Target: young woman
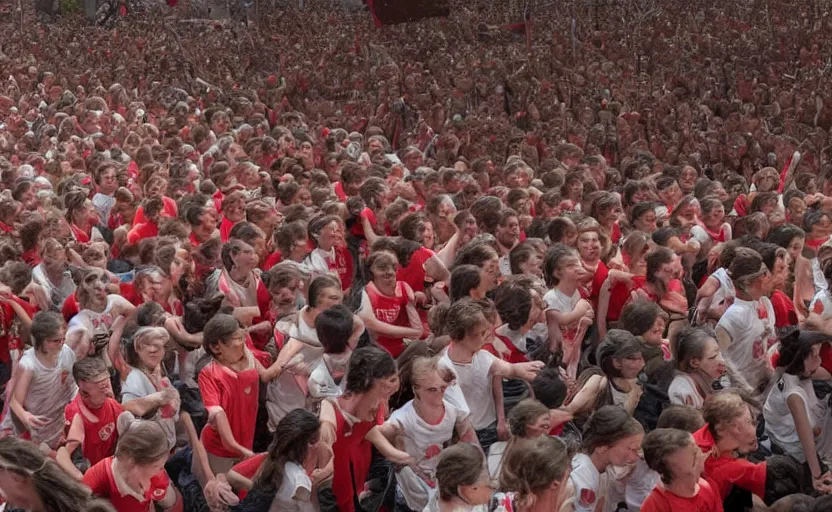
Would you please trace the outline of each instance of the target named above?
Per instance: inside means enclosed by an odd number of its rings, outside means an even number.
[[[690,228],[691,235],[704,247],[711,247],[716,244],[726,242],[732,240],[732,232],[730,224],[724,222],[725,218],[725,210],[723,205],[716,197],[706,197],[699,201],[700,205],[700,222]]]
[[[76,360],[75,353],[64,342],[64,329],[62,320],[57,314],[49,312],[41,312],[35,315],[30,331],[33,346],[25,351],[18,364],[18,375],[13,379],[10,389],[11,393],[10,410],[3,422],[4,429],[14,430],[17,434],[37,443],[45,443],[55,450],[63,434],[63,411],[75,396],[78,388],[72,375],[72,367]]]
[[[610,240],[613,245],[618,245],[621,240],[622,236],[621,228],[619,224],[623,211],[618,194],[603,191],[593,200],[590,212],[590,216],[598,221],[600,225],[600,232]]]
[[[92,354],[105,346],[109,339],[109,333],[116,318],[120,316],[130,319],[135,315],[136,308],[122,296],[114,294],[108,294],[109,277],[105,271],[93,267],[77,270],[73,276],[76,281],[79,313],[72,317],[68,324],[66,336],[66,344],[75,351],[76,356],[80,359]]]
[[[567,374],[573,379],[577,377],[577,370],[581,355],[581,345],[588,329],[594,323],[594,310],[589,300],[582,298],[579,291],[580,281],[585,273],[577,254],[574,250],[562,244],[557,244],[547,252],[544,264],[544,277],[550,289],[543,298],[546,305],[546,318],[549,331],[549,341],[551,346],[560,346],[563,351],[563,361],[566,365]]]
[[[70,225],[73,238],[77,243],[86,244],[96,240],[103,240],[103,237],[96,227],[100,224],[99,214],[88,197],[84,190],[74,190],[64,195],[64,205],[66,209],[66,218]]]
[[[674,364],[676,372],[667,392],[671,402],[675,404],[692,406],[701,409],[706,398],[714,392],[713,384],[722,377],[726,370],[726,365],[712,329],[705,327],[682,329],[675,340],[674,352]]]
[[[772,229],[767,236],[766,241],[777,245],[786,249],[789,256],[789,275],[782,291],[793,301],[795,300],[795,291],[797,278],[796,271],[798,262],[803,256],[803,251],[805,239],[805,234],[801,228],[791,224],[785,224]]]
[[[605,511],[605,494],[601,485],[601,475],[611,466],[629,466],[638,460],[644,433],[642,426],[624,409],[618,406],[604,406],[594,412],[585,426],[581,452],[572,458],[567,495],[573,499],[573,511],[579,512]]]
[[[436,490],[433,494],[431,500],[422,512],[487,512],[492,490],[489,477],[484,465],[484,459],[481,449],[474,445],[466,443],[459,443],[443,450],[436,466]]]
[[[641,386],[637,384],[637,377],[644,367],[643,345],[640,340],[627,331],[613,329],[609,331],[597,350],[597,362],[601,370],[583,372],[578,383],[579,391],[568,405],[567,410],[575,415],[590,413],[605,405],[613,404],[623,408],[632,414],[638,404],[643,391]]]
[[[683,286],[678,276],[683,272],[679,260],[670,248],[658,247],[645,255],[646,271],[644,276],[633,275],[630,296],[630,300],[645,299],[658,303],[669,316],[669,339],[673,339],[675,332],[682,326],[688,315],[688,305]]]
[[[108,502],[94,498],[88,487],[72,479],[70,475],[62,470],[52,459],[42,454],[37,445],[13,436],[0,438],[0,489],[2,489],[6,507],[10,510],[29,510],[58,511],[81,510],[92,512],[110,512],[115,510]]]
[[[813,487],[819,492],[832,491],[832,477],[820,461],[827,458],[832,451],[832,437],[829,426],[832,417],[827,403],[816,396],[811,377],[821,364],[820,350],[821,344],[830,340],[829,336],[821,333],[796,330],[781,338],[780,356],[777,365],[777,379],[764,405],[763,412],[766,423],[766,430],[772,441],[782,448],[786,453],[805,465],[811,473]]]
[[[155,507],[165,511],[177,509],[182,510],[181,498],[164,470],[169,454],[163,430],[157,423],[135,419],[130,413],[123,413],[118,422],[119,432],[119,440],[114,456],[108,457],[98,462],[85,473],[83,483],[89,487],[95,495],[105,498],[120,512],[144,512]]]
[[[311,272],[311,270],[305,261],[310,250],[309,245],[307,226],[305,222],[298,220],[284,224],[276,230],[274,240],[278,250],[270,256],[269,264],[273,265],[279,262],[285,262],[298,267],[305,272]]]
[[[685,431],[676,429],[657,429],[647,434],[644,439],[643,447],[645,459],[649,467],[661,475],[661,484],[657,485],[642,505],[641,510],[645,512],[683,512],[694,510],[701,512],[723,512],[723,503],[718,491],[713,483],[702,477],[705,457],[695,442],[691,434]]]
[[[326,215],[311,220],[308,226],[309,239],[314,241],[316,247],[307,255],[304,261],[314,274],[333,273],[337,275],[340,280],[343,292],[348,295],[353,280],[354,264],[352,255],[348,250],[344,236],[345,227],[342,219],[334,215]]]
[[[697,325],[706,323],[714,326],[736,298],[736,291],[732,280],[728,272],[734,257],[737,248],[742,246],[743,241],[736,240],[724,244],[721,251],[717,257],[716,269],[710,274],[702,285],[698,288],[696,297],[697,313],[694,321]]]
[[[411,456],[414,462],[414,466],[401,469],[396,476],[407,506],[412,510],[421,510],[425,508],[436,485],[435,475],[436,465],[444,446],[450,443],[456,431],[460,442],[478,444],[476,436],[466,415],[445,398],[445,392],[453,378],[453,374],[446,368],[439,367],[439,357],[429,358],[420,357],[413,361],[411,377],[414,399],[392,413],[386,423],[378,428],[387,439],[392,441],[400,437],[403,441],[403,450]]]
[[[547,436],[542,436],[535,439],[521,441],[515,449],[505,458],[499,480],[500,491],[493,496],[489,511],[494,512],[544,512],[561,510],[566,500],[567,488],[569,484],[570,470],[569,463],[571,454],[565,443],[560,439]]]
[[[755,393],[761,393],[768,383],[772,370],[767,355],[768,351],[776,342],[775,314],[768,296],[772,290],[772,276],[757,252],[746,248],[738,248],[729,270],[738,296],[717,323],[716,334],[723,355],[750,384]]]
[[[142,327],[124,344],[123,356],[111,347],[110,351],[114,366],[118,369],[121,378],[122,406],[137,417],[149,419],[159,424],[165,433],[168,451],[173,450],[176,443],[176,423],[179,417],[181,401],[178,393],[166,375],[162,362],[169,347],[170,337],[167,331],[161,327]],[[121,330],[118,326],[116,332]],[[121,336],[113,336],[114,339]]]
[[[588,299],[595,309],[597,306],[601,288],[609,273],[607,266],[601,259],[602,255],[608,252],[609,248],[605,249],[601,239],[600,225],[594,219],[588,218],[581,221],[577,224],[578,234],[577,247],[583,269],[579,279],[581,297]]]
[[[500,282],[499,256],[496,250],[489,242],[487,238],[481,238],[466,246],[458,255],[454,262],[454,268],[463,265],[474,265],[480,270],[480,283],[477,288],[476,295],[471,295],[477,298],[483,298],[495,289]]]
[[[599,336],[603,337],[606,333],[608,328],[617,328],[622,313],[622,309],[630,297],[633,285],[632,278],[636,276],[644,276],[646,272],[646,263],[645,258],[650,248],[651,239],[648,235],[636,229],[626,236],[616,254],[608,263],[610,271],[600,290],[598,303],[597,320]]]
[[[490,447],[487,459],[489,473],[495,481],[499,478],[503,461],[514,448],[523,440],[532,439],[549,434],[552,428],[553,414],[545,405],[534,399],[526,399],[519,402],[511,411],[508,416],[508,420],[511,436],[509,440],[496,442]]]
[[[76,290],[76,286],[68,267],[67,251],[63,245],[54,238],[46,238],[41,242],[40,255],[41,263],[34,267],[32,275],[32,282],[42,287],[50,303],[50,310],[59,311],[67,298],[74,294]]]
[[[371,254],[365,263],[365,274],[371,278],[361,294],[361,304],[358,315],[375,341],[395,357],[400,355],[405,346],[404,339],[420,339],[424,333],[415,302],[415,297],[411,288],[404,282],[397,281],[398,260],[393,253],[386,251],[379,251]]]
[[[275,342],[280,351],[277,360],[264,374],[264,379],[269,381],[266,398],[266,405],[269,415],[269,429],[273,430],[281,419],[294,408],[305,408],[308,391],[307,383],[310,371],[318,365],[325,350],[318,337],[315,326],[316,320],[321,312],[342,302],[343,298],[341,284],[333,274],[324,274],[313,279],[309,287],[309,304],[298,312],[279,322],[275,329]],[[357,333],[349,337],[347,343],[350,348],[354,348],[363,330],[363,324],[355,322]]]
[[[246,210],[245,195],[240,191],[235,191],[224,197],[221,205],[222,212],[219,230],[220,234],[220,239],[222,243],[228,242],[230,232],[235,225],[245,220]]]
[[[256,271],[259,259],[255,249],[250,245],[238,239],[232,238],[229,242],[223,245],[221,253],[222,268],[217,270],[206,280],[207,296],[211,296],[221,292],[225,297],[224,303],[234,308],[257,308],[257,313],[252,320],[251,331],[270,330],[273,326],[266,320],[270,307],[270,295],[258,272]]]
[[[295,409],[281,419],[276,428],[274,438],[266,455],[253,457],[261,461],[253,479],[253,486],[238,507],[234,509],[240,512],[270,510],[305,512],[315,512],[319,510],[317,503],[317,488],[320,483],[321,467],[320,422],[314,414],[302,409]]]
[[[307,384],[308,388],[307,406],[313,410],[317,410],[322,399],[329,398],[336,398],[343,394],[347,364],[356,344],[356,333],[362,333],[364,329],[358,318],[345,306],[338,304],[321,311],[315,320],[315,331],[319,341],[323,348],[323,355],[319,363],[311,370]]]

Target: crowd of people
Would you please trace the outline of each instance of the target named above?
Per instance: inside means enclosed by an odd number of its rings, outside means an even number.
[[[41,25],[24,9],[25,31],[10,31],[0,48],[0,189],[0,478],[1,510],[46,511],[622,512],[823,511],[832,509],[832,157],[832,110],[824,36],[832,22],[820,3],[777,2],[734,19],[715,5],[620,1],[623,15],[609,16],[610,5],[541,6],[452,1],[451,17],[378,28],[367,12],[342,12],[332,1],[308,0],[246,25],[182,20],[187,5],[118,13],[105,27],[89,26],[80,14]]]

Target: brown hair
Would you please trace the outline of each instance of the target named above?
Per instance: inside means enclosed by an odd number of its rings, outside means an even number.
[[[124,458],[129,459],[139,466],[149,465],[161,459],[169,456],[169,448],[165,432],[157,422],[148,420],[134,419],[131,414],[120,416],[118,423],[119,431],[119,438],[115,453],[115,457],[120,459]]]
[[[477,447],[468,443],[459,443],[442,451],[436,470],[436,477],[439,494],[442,500],[449,500],[458,496],[458,487],[472,485],[478,481],[484,469],[484,457],[482,451]]]
[[[672,481],[672,474],[665,460],[666,457],[675,453],[678,451],[687,447],[694,443],[693,437],[690,433],[683,430],[668,428],[659,428],[652,431],[645,436],[643,443],[643,449],[645,461],[649,467],[660,475],[663,483],[669,485]]]
[[[504,491],[515,491],[519,499],[527,499],[543,492],[554,482],[563,479],[569,469],[572,456],[571,451],[562,439],[546,436],[542,436],[532,440],[518,440],[513,449],[504,457],[499,479],[500,489]]]

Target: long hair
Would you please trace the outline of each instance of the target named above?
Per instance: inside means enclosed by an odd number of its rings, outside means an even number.
[[[269,448],[268,454],[254,479],[254,488],[266,489],[270,488],[276,490],[280,488],[284,475],[284,467],[287,462],[293,462],[301,466],[307,453],[309,444],[316,440],[319,434],[320,423],[316,415],[303,409],[294,409],[285,416],[278,424],[275,431],[273,440]]]

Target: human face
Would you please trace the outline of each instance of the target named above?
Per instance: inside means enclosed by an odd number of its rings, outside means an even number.
[[[308,252],[308,237],[304,234],[303,236],[295,240],[294,244],[291,247],[289,258],[294,261],[298,262],[302,261]]]
[[[343,291],[339,288],[324,288],[318,295],[316,302],[316,308],[321,311],[342,303],[343,301]]]
[[[87,407],[93,409],[98,409],[105,404],[107,398],[111,398],[114,396],[110,379],[108,374],[104,373],[93,380],[87,381],[78,381],[77,383],[81,397]]]
[[[152,370],[158,368],[165,355],[166,340],[161,338],[157,338],[153,339],[150,339],[141,344],[136,346],[136,352],[139,358],[146,368]]]
[[[635,462],[639,457],[639,452],[643,439],[643,434],[638,434],[620,440],[608,447],[607,453],[610,464],[616,466],[626,466]]]
[[[259,261],[259,257],[255,249],[251,245],[241,242],[241,246],[239,251],[236,255],[231,257],[237,270],[244,272],[252,271],[257,265]]]
[[[593,231],[581,233],[578,237],[577,246],[581,256],[584,261],[595,262],[600,256],[601,246],[598,233]]]
[[[344,234],[340,224],[336,221],[333,221],[325,226],[320,232],[318,238],[318,247],[325,251],[330,251],[335,246],[344,242]]]
[[[757,421],[752,415],[749,407],[744,407],[744,410],[738,418],[726,426],[726,430],[736,441],[739,445],[739,451],[743,453],[750,453],[756,450],[758,442],[756,433],[757,427]]]
[[[109,281],[103,271],[96,269],[88,274],[84,279],[82,286],[85,288],[90,297],[96,300],[106,300],[107,294],[107,287]]]
[[[288,308],[290,310],[294,309],[297,303],[297,293],[300,288],[300,279],[294,279],[286,287],[280,288],[271,293],[272,298],[272,302],[278,310],[284,310]]]
[[[47,510],[33,485],[30,477],[23,475],[17,471],[0,467],[0,490],[9,506],[13,506],[25,510]]]
[[[533,253],[527,262],[520,264],[520,269],[523,274],[530,275],[536,277],[542,277],[542,264],[543,260],[537,253]]]
[[[139,465],[132,461],[125,464],[126,468],[125,481],[130,487],[142,494],[144,494],[150,487],[151,483],[151,479],[164,470],[165,463],[167,462],[167,457],[163,457],[152,463],[145,465]]]
[[[697,482],[703,471],[705,457],[702,451],[694,441],[691,435],[690,443],[687,446],[676,451],[665,457],[665,463],[669,470],[673,482],[681,481],[690,482]]]
[[[61,350],[64,344],[65,335],[65,331],[61,328],[56,334],[45,339],[43,343],[41,352],[48,355],[53,356],[58,354]]]
[[[688,229],[693,226],[696,222],[698,211],[698,206],[695,203],[691,204],[687,204],[677,209],[674,213],[676,217],[680,222],[682,229]]]
[[[504,226],[497,226],[496,238],[503,247],[511,248],[516,244],[519,239],[520,233],[520,227],[518,218],[514,216],[507,218]]]
[[[662,264],[656,272],[655,275],[657,279],[666,285],[674,278],[675,273],[674,264],[672,263],[668,263]]]
[[[568,257],[562,261],[560,265],[554,270],[554,277],[558,279],[558,281],[569,285],[576,283],[583,273],[583,269],[580,261],[576,258],[572,257]]]
[[[302,187],[298,192],[293,199],[292,204],[301,204],[307,207],[312,207],[312,200],[310,191],[306,187]]]
[[[497,279],[499,275],[499,258],[494,257],[484,263],[480,270],[480,290],[483,292],[488,292],[494,290],[497,285]]]
[[[464,500],[466,504],[473,506],[482,505],[486,505],[490,502],[492,493],[491,482],[490,476],[486,468],[484,468],[477,482],[472,485],[464,486],[460,486],[458,490],[460,498]]]
[[[659,192],[659,195],[663,202],[668,206],[674,206],[681,199],[682,195],[682,190],[676,182],[671,185],[664,190]]]
[[[224,364],[232,364],[237,362],[245,357],[245,334],[243,330],[239,330],[226,340],[220,342],[211,348],[214,352],[214,357]]]
[[[99,176],[99,182],[98,184],[100,193],[107,195],[114,193],[118,186],[115,169],[110,168],[102,172]]]
[[[639,352],[619,360],[614,360],[614,366],[620,369],[623,379],[635,379],[643,369],[645,365],[643,354]]]
[[[226,219],[227,219],[233,223],[241,222],[245,217],[245,202],[242,198],[238,200],[230,202],[223,202],[223,213]]]
[[[788,265],[785,257],[780,257],[775,260],[774,269],[771,275],[772,285],[772,290],[782,288],[785,284],[788,277],[789,271]]]
[[[375,260],[371,268],[372,280],[379,289],[392,293],[396,286],[396,273],[398,269],[398,264],[396,258],[391,254],[386,254],[385,257],[381,257]]]
[[[212,230],[216,228],[217,222],[217,216],[216,211],[213,207],[206,208],[202,215],[197,219],[199,222],[199,227],[200,227],[206,230]]]
[[[173,283],[178,283],[184,274],[186,273],[190,266],[187,260],[187,250],[178,248],[169,269],[170,279]]]
[[[462,342],[465,347],[475,352],[479,350],[492,339],[493,327],[485,318],[481,316],[480,320],[466,335]]]
[[[545,413],[526,425],[525,428],[526,438],[533,439],[548,434],[552,427],[549,413]]]
[[[811,350],[804,360],[804,377],[808,377],[812,375],[821,365],[820,351],[821,344],[817,344],[812,346]]]
[[[432,249],[436,243],[436,237],[432,222],[426,221],[424,224],[424,228],[422,234],[422,243],[424,247]]]
[[[792,261],[797,261],[798,257],[801,255],[803,250],[805,239],[801,237],[796,237],[792,239],[787,248],[787,250]]]
[[[373,139],[369,141],[368,146],[368,153],[372,153],[375,151],[383,151],[383,144],[380,140],[376,139]]]
[[[442,407],[445,392],[448,387],[448,383],[443,380],[437,371],[433,371],[413,383],[413,390],[416,400],[424,403],[429,406],[436,407]]]
[[[724,360],[721,354],[717,341],[713,339],[709,339],[706,343],[703,353],[702,359],[692,359],[690,363],[692,368],[699,369],[709,377],[714,380],[718,379],[724,374],[726,369]]]
[[[707,226],[712,227],[717,227],[723,223],[725,216],[725,210],[723,205],[719,204],[708,213],[708,215],[704,216],[703,221]]]
[[[698,176],[697,172],[693,167],[689,166],[685,166],[683,169],[680,177],[681,189],[684,194],[688,194],[692,192],[697,180]]]
[[[569,228],[564,235],[562,242],[566,245],[570,247],[576,247],[578,238],[578,232],[576,228]]]
[[[752,294],[757,298],[770,295],[774,288],[774,280],[771,272],[766,269],[764,273],[752,282]]]
[[[518,188],[522,186],[523,180],[520,171],[509,174],[506,178],[506,186],[511,189]]]
[[[666,320],[660,316],[655,319],[655,320],[650,329],[642,335],[642,339],[649,345],[656,346],[661,346],[663,338],[664,331],[666,327]]]

